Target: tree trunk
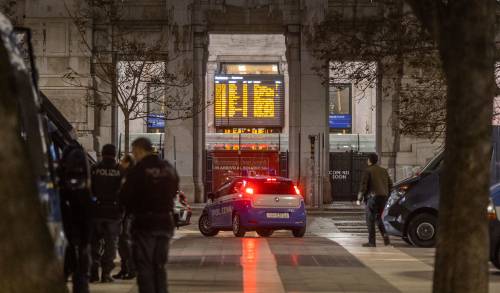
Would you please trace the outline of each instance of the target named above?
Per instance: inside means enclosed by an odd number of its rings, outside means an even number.
[[[494,74],[494,48],[495,2],[490,0],[480,1],[457,0],[448,2],[445,14],[441,18],[439,48],[447,83],[447,108],[444,168],[441,178],[441,189],[438,236],[433,289],[435,293],[459,293],[466,292],[475,293],[488,292],[488,230],[486,210],[489,194],[490,176],[492,105],[495,87]]]
[[[23,97],[22,88],[30,86],[28,73],[22,81],[19,74],[15,74],[10,57],[2,42],[0,42],[0,136],[2,140],[0,151],[0,213],[2,220],[0,227],[0,287],[2,293],[38,292],[43,293],[58,293],[67,291],[63,280],[60,262],[54,256],[54,245],[49,233],[38,196],[35,177],[32,166],[29,160],[25,143],[22,141],[18,113],[18,99],[33,97]]]
[[[128,114],[124,113],[125,118],[124,119],[124,155],[125,155],[129,154],[130,150],[129,146],[130,144],[130,118]]]

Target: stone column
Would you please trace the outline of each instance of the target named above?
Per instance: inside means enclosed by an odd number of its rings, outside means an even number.
[[[198,182],[195,184],[194,176],[195,172],[193,167],[196,160],[193,156],[198,153],[194,150],[199,147],[198,130],[199,121],[194,121],[200,117],[196,116],[190,119],[169,121],[166,123],[165,136],[165,158],[175,165],[177,171],[180,177],[180,189],[183,190],[190,202],[195,202],[199,197],[200,190]],[[178,47],[171,43],[168,49],[171,56],[175,56],[175,62],[170,62],[168,66],[173,73],[181,71],[191,72],[193,83],[183,89],[182,92],[186,100],[194,103],[198,97],[194,90],[200,88],[197,82],[199,73],[199,67],[194,66],[195,51],[193,45],[194,32],[191,24],[192,10],[189,8],[193,1],[173,1],[169,3],[172,17],[171,22],[176,25],[167,25],[165,33],[168,38],[178,38]],[[199,181],[198,176],[199,172],[196,170],[197,180]]]
[[[286,54],[288,68],[289,80],[288,87],[289,91],[288,114],[288,128],[289,142],[289,177],[296,182],[299,182],[302,186],[301,169],[306,167],[301,165],[300,157],[301,145],[300,139],[301,133],[301,80],[300,39],[300,25],[289,25],[286,35],[286,45],[287,49]]]
[[[301,43],[300,54],[301,65],[300,72],[300,130],[301,150],[300,154],[301,166],[301,182],[303,185],[314,184],[314,186],[308,186],[302,190],[312,190],[312,194],[307,192],[306,196],[306,202],[321,206],[325,201],[330,202],[330,197],[328,176],[329,154],[329,149],[328,100],[328,87],[324,85],[323,80],[312,67],[319,64],[322,61],[313,56],[305,41],[306,37],[303,32]],[[315,146],[315,160],[311,159],[310,147],[311,143],[309,137],[311,135],[316,135]],[[315,177],[313,178],[310,170],[313,164],[315,171]]]
[[[206,125],[206,132],[211,133],[216,133],[215,123],[214,92],[214,80],[217,68],[217,62],[213,61],[209,61],[207,65],[206,81],[206,85],[205,100],[207,102],[208,106],[205,112],[206,113],[205,117]]]
[[[195,202],[204,202],[204,193],[205,147],[205,104],[206,106],[205,93],[206,85],[205,80],[208,57],[208,35],[204,27],[194,27],[193,52],[193,97],[194,109],[193,152],[193,174],[195,197]]]
[[[396,160],[399,149],[399,132],[398,125],[399,119],[397,116],[399,105],[399,88],[401,84],[401,79],[399,70],[403,70],[398,65],[392,57],[379,63],[379,76],[377,98],[377,129],[376,133],[377,147],[377,151],[380,157],[380,165],[387,167],[390,174],[393,178],[397,177],[396,170]]]

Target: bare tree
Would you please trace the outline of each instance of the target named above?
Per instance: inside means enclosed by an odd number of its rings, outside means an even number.
[[[477,1],[455,0],[444,1],[424,0],[407,0],[420,21],[436,42],[447,87],[446,112],[446,130],[444,166],[441,182],[440,211],[437,250],[434,277],[434,292],[444,293],[449,292],[488,292],[488,229],[486,211],[489,193],[489,166],[491,155],[491,128],[493,101],[496,90],[494,67],[496,55],[495,40],[496,31],[495,27],[497,4],[494,0]]]
[[[376,81],[377,77],[387,73],[393,74],[395,81],[389,84],[394,95],[395,122],[402,133],[433,138],[445,136],[445,165],[442,173],[438,240],[434,278],[434,292],[488,292],[488,234],[486,211],[490,180],[489,169],[491,142],[491,126],[494,96],[499,92],[495,82],[495,15],[498,4],[494,0],[479,1],[451,0],[447,1],[425,0],[406,0],[412,10],[406,9],[402,1],[377,1],[380,14],[375,17],[357,17],[356,0],[351,10],[334,13],[321,23],[309,41],[314,45],[316,55],[326,61],[335,61],[316,69],[323,74],[332,70],[337,77],[347,78],[355,82],[363,80]],[[348,68],[349,61],[376,61],[379,65],[376,72],[367,67]],[[393,67],[398,68],[396,73],[390,71]],[[332,82],[329,75],[324,81]]]
[[[442,137],[444,130],[444,104],[446,92],[444,88],[444,79],[440,66],[437,49],[429,33],[424,30],[416,17],[407,10],[401,1],[395,0],[377,1],[376,8],[379,14],[370,17],[360,14],[356,0],[351,7],[331,11],[324,21],[316,26],[309,40],[313,53],[325,62],[315,68],[325,81],[334,84],[339,80],[349,80],[363,94],[367,89],[377,87],[381,76],[389,80],[381,91],[385,93],[393,93],[394,110],[392,124],[395,137],[404,134],[429,138],[435,140]],[[431,117],[432,119],[419,119],[423,117]]]
[[[174,33],[169,34],[165,38],[162,33],[157,39],[147,40],[145,36],[137,33],[132,25],[126,23],[125,4],[121,1],[108,1],[87,0],[78,2],[74,8],[66,6],[67,10],[79,32],[85,49],[91,54],[93,69],[93,77],[91,82],[86,77],[70,68],[63,78],[70,85],[87,89],[87,105],[103,111],[109,107],[118,107],[124,117],[125,153],[129,152],[130,121],[138,119],[146,119],[151,118],[169,120],[189,119],[203,111],[207,105],[195,103],[188,93],[192,80],[191,71],[177,62],[180,56],[179,45],[179,36]],[[166,20],[166,26],[175,27]],[[151,108],[157,109],[153,114]],[[100,38],[100,42],[95,41]]]

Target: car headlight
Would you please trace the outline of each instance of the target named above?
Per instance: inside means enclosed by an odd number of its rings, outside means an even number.
[[[405,196],[410,186],[405,184],[403,184],[392,190],[391,194],[387,202],[387,207],[389,207],[393,205],[399,200],[401,199],[401,203],[402,202],[406,200],[406,198]]]
[[[397,193],[399,197],[400,197],[404,196],[407,192],[410,186],[406,184],[402,184],[404,185],[400,185],[396,190]]]
[[[391,194],[387,202],[386,206],[389,207],[390,207],[396,203],[399,198],[399,197],[396,190],[394,190]]]

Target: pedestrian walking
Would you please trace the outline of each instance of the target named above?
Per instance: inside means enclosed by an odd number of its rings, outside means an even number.
[[[118,197],[119,190],[121,186],[122,177],[119,164],[115,161],[116,149],[114,145],[108,144],[103,146],[102,151],[102,161],[92,168],[92,190],[93,194],[96,199],[94,210],[92,246],[92,263],[90,281],[95,282],[100,281],[104,283],[113,282],[113,279],[110,274],[114,267],[114,260],[116,256],[118,237],[120,230],[120,220],[122,216],[122,212]],[[99,279],[99,267],[102,271]]]
[[[378,165],[378,156],[373,153],[368,155],[368,166],[364,172],[362,178],[357,203],[359,206],[362,200],[366,203],[366,220],[369,234],[368,243],[363,244],[364,247],[376,247],[375,224],[377,225],[386,245],[390,245],[390,240],[385,230],[383,222],[381,217],[389,194],[392,188],[392,181],[386,169],[383,168]]]
[[[137,162],[135,166],[128,173],[120,195],[120,200],[125,206],[127,211],[133,215],[132,233],[134,258],[137,271],[137,281],[140,293],[168,293],[166,265],[168,259],[169,241],[173,234],[175,225],[173,213],[174,198],[179,187],[179,178],[173,166],[152,153],[153,149],[151,142],[146,138],[138,138],[132,144],[132,153]]]
[[[61,205],[61,210],[63,221],[63,229],[68,241],[68,245],[65,254],[65,273],[66,277],[72,274],[72,284],[74,293],[89,293],[88,281],[88,277],[90,261],[90,246],[92,229],[91,220],[91,215],[92,197],[90,191],[90,172],[85,151],[75,141],[64,149],[60,162],[59,169]]]
[[[131,235],[132,215],[125,212],[121,224],[121,231],[119,236],[118,247],[118,251],[120,256],[121,262],[121,268],[119,272],[112,277],[118,279],[122,279],[127,280],[132,279],[136,277],[136,272],[134,263],[132,255],[132,242]],[[120,166],[124,179],[121,181],[124,182],[127,172],[133,167],[135,163],[131,155],[125,155],[120,162]]]

